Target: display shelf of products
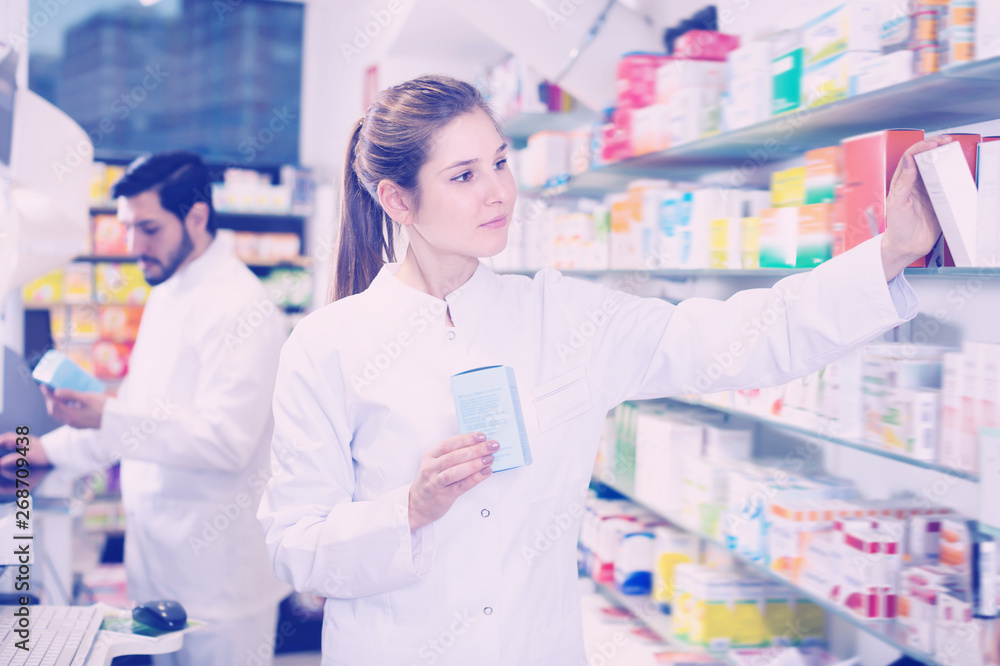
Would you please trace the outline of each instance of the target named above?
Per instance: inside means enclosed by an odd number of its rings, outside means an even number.
[[[216,210],[215,215],[220,222],[226,222],[239,221],[247,224],[262,223],[271,223],[275,221],[285,221],[297,223],[304,223],[306,219],[304,215],[281,214],[247,213],[222,211]],[[89,211],[91,215],[117,215],[117,210],[112,207],[91,207]]]
[[[643,271],[639,269],[629,270],[597,270],[559,269],[562,274],[570,277],[591,278],[603,276],[611,277],[632,275],[641,272],[652,278],[677,279],[718,278],[742,279],[759,277],[766,278],[781,278],[811,270],[806,268],[796,269],[761,268],[757,269],[658,269]],[[909,278],[922,278],[926,277],[963,279],[968,278],[995,279],[1000,278],[1000,268],[961,268],[951,267],[917,268],[909,267],[904,270],[904,275]],[[533,277],[541,268],[534,270],[507,270],[499,272]]]
[[[661,612],[650,595],[627,595],[622,593],[613,586],[592,580],[596,589],[611,602],[628,610],[644,625],[659,635],[662,640],[675,648],[689,650],[693,652],[705,652],[696,646],[685,645],[672,639],[672,625],[671,616]]]
[[[742,179],[748,183],[767,178],[765,165],[799,157],[807,150],[835,144],[845,137],[892,127],[919,127],[929,131],[994,120],[1000,103],[1000,56],[960,65],[908,81],[819,106],[802,108],[735,131],[724,132],[685,143],[664,150],[614,162],[569,178],[567,183],[551,188],[540,188],[523,192],[526,196],[559,194],[587,196],[624,189],[623,181],[639,178],[662,178],[688,181],[699,176],[732,168],[745,173]]]
[[[918,467],[938,472],[973,482],[978,482],[979,477],[975,474],[945,466],[935,462],[921,460],[878,447],[875,443],[835,437],[810,428],[797,425],[784,420],[746,411],[723,406],[693,398],[672,397],[668,400],[678,403],[706,407],[728,414],[752,419],[758,422],[774,425],[788,431],[836,445],[850,448]]]
[[[567,131],[592,124],[599,119],[598,114],[583,107],[567,112],[551,112],[517,113],[502,121],[506,135],[516,142],[524,143],[530,135],[540,131],[551,130]]]
[[[941,664],[930,655],[905,643],[905,631],[897,621],[866,621],[854,615],[841,606],[813,593],[760,563],[752,560],[735,551],[729,550],[725,543],[704,534],[682,521],[655,510],[635,499],[635,493],[631,483],[604,478],[593,481],[607,488],[653,514],[666,520],[676,527],[728,551],[733,558],[740,562],[749,570],[758,575],[789,586],[798,590],[830,615],[843,619],[854,626],[879,639],[905,654],[926,664],[934,666]]]
[[[590,198],[601,198],[609,192],[625,190],[636,177],[626,168],[623,162],[603,166],[599,166],[575,175],[567,175],[559,179],[558,183],[551,183],[543,187],[520,188],[519,192],[522,196],[537,198],[573,197]]]
[[[302,269],[310,267],[313,263],[312,258],[305,256],[278,260],[244,260],[249,267],[276,268]],[[74,258],[73,262],[96,263],[137,263],[137,258],[133,256],[108,256],[82,255]]]

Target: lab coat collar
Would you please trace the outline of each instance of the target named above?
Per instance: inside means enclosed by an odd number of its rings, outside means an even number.
[[[208,278],[209,274],[224,258],[229,253],[222,242],[214,238],[204,252],[190,263],[178,270],[173,277],[179,289],[186,289],[199,286]]]
[[[476,319],[476,313],[487,305],[498,277],[487,265],[480,261],[475,271],[468,281],[444,297],[456,326],[466,325]],[[386,263],[370,285],[369,290],[391,293],[403,302],[418,303],[441,302],[436,297],[409,286],[395,278],[401,263]]]

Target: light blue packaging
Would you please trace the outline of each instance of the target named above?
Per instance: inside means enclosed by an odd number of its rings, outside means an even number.
[[[482,432],[490,439],[496,440],[501,445],[494,455],[492,470],[496,472],[531,464],[532,460],[514,374],[512,368],[498,365],[479,368],[452,375],[451,381],[460,433]]]
[[[33,379],[54,389],[61,388],[84,392],[104,393],[106,387],[104,383],[91,375],[75,362],[63,353],[56,350],[50,350],[43,355],[32,373]]]

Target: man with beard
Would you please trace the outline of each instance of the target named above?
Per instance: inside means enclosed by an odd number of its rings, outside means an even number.
[[[190,617],[209,621],[209,627],[187,635],[182,652],[157,656],[156,664],[270,664],[279,602],[289,589],[272,574],[261,529],[254,515],[269,473],[269,447],[273,424],[271,402],[278,356],[285,337],[280,310],[269,300],[259,279],[216,238],[210,174],[197,154],[174,152],[141,157],[132,163],[112,189],[121,222],[128,227],[130,249],[152,290],[145,308],[127,374],[116,396],[43,388],[50,415],[66,425],[30,443],[30,461],[89,472],[120,462],[122,499],[126,517],[125,561],[130,597],[140,603],[167,598],[181,602]],[[13,449],[14,437],[0,434],[0,447]]]

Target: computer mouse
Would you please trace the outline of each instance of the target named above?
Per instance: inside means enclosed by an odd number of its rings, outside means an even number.
[[[171,600],[157,600],[136,606],[132,612],[133,620],[162,631],[174,631],[185,628],[187,618],[185,609],[179,602]]]

